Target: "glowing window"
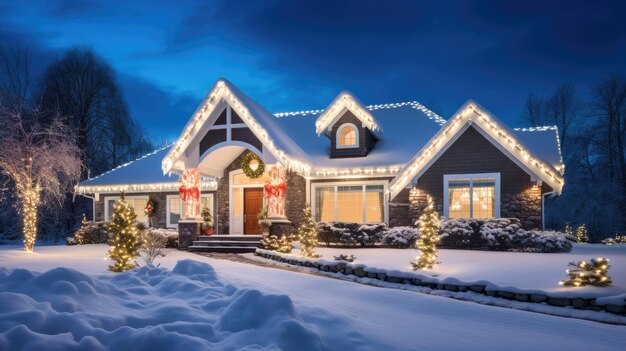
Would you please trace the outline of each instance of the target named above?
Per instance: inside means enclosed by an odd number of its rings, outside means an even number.
[[[385,189],[384,185],[364,185],[350,184],[352,185],[320,186],[314,187],[314,212],[315,220],[319,222],[331,222],[335,221],[344,222],[367,223],[381,223],[385,221],[385,202],[384,197]]]
[[[346,123],[340,127],[337,136],[338,140],[337,144],[339,148],[358,147],[358,135],[356,126],[350,123]]]
[[[449,218],[493,218],[499,216],[499,208],[497,205],[499,201],[499,174],[479,174],[475,175],[461,175],[457,176],[449,175],[444,176],[444,203],[445,216]]]

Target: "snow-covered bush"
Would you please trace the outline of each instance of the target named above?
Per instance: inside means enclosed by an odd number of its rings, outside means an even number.
[[[159,235],[165,238],[165,248],[178,248],[178,243],[179,235],[177,229],[151,228],[147,228],[146,231],[153,235]]]
[[[80,245],[89,244],[98,244],[107,243],[110,237],[110,235],[107,226],[107,222],[99,221],[83,221],[82,225],[76,232],[74,236],[75,242]]]
[[[626,235],[616,235],[616,236],[612,238],[608,238],[601,241],[601,243],[605,245],[626,244]]]
[[[555,231],[527,231],[521,230],[519,234],[522,238],[519,248],[512,245],[508,250],[513,251],[536,252],[548,253],[565,252],[571,251],[572,247],[572,243],[567,238],[564,233]]]
[[[486,244],[480,235],[479,230],[483,222],[473,219],[446,219],[441,222],[440,233],[440,246],[446,248],[461,249],[482,248],[486,246]]]
[[[349,222],[320,222],[317,224],[318,232],[318,240],[328,246],[334,245],[351,246],[361,246],[365,247],[374,246],[381,243],[383,233],[387,228],[386,224],[364,224]]]
[[[411,248],[415,246],[415,242],[419,235],[419,232],[417,228],[405,226],[399,226],[390,228],[383,232],[382,237],[382,242],[384,245],[399,248]]]
[[[291,253],[293,247],[292,243],[296,238],[295,236],[285,235],[284,234],[280,236],[274,235],[270,235],[266,236],[261,240],[260,245],[260,249],[274,251],[281,253]]]
[[[152,265],[155,259],[160,256],[165,258],[165,254],[162,249],[165,248],[167,241],[167,236],[156,230],[151,230],[152,228],[146,229],[140,232],[141,240],[142,242],[141,247],[139,250],[139,254],[147,265]]]
[[[352,255],[341,254],[337,256],[334,256],[334,260],[339,261],[353,262],[356,260],[356,256],[351,254]]]
[[[521,226],[519,219],[515,218],[494,218],[483,221],[485,222],[479,228],[480,236],[482,240],[490,250],[503,251],[508,249],[511,247],[518,247],[522,245],[523,240],[524,240],[520,234]]]

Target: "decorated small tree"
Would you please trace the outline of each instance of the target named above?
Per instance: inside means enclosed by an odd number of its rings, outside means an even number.
[[[258,215],[258,223],[261,228],[262,228],[263,232],[264,235],[268,234],[272,223],[267,217],[267,206],[263,205]]]
[[[138,251],[141,246],[141,239],[135,224],[136,216],[131,206],[122,198],[116,201],[113,211],[113,216],[108,225],[108,229],[112,236],[109,249],[107,256],[116,262],[108,267],[110,271],[117,272],[121,272],[135,268],[136,264],[132,261],[138,257]]]
[[[574,236],[574,231],[569,222],[567,222],[564,227],[563,231],[567,236],[572,237]]]
[[[434,204],[432,199],[429,195],[427,198],[427,205],[417,223],[419,228],[420,235],[416,243],[417,248],[420,250],[420,254],[416,257],[415,261],[411,262],[413,270],[426,269],[432,269],[437,263],[437,245],[439,241],[439,231],[440,221],[437,213],[434,208]]]
[[[202,210],[201,215],[203,219],[202,228],[205,234],[209,235],[213,234],[213,220],[212,216],[211,211],[208,207],[204,207]]]
[[[586,227],[585,224],[581,224],[576,230],[576,238],[578,243],[587,243],[589,240]]]
[[[298,229],[297,233],[298,239],[301,245],[300,252],[302,257],[318,257],[320,256],[313,251],[318,245],[318,235],[316,223],[314,222],[310,206],[307,205],[304,210],[304,216],[303,220]]]
[[[591,285],[593,286],[604,287],[609,286],[612,282],[611,278],[608,275],[608,270],[610,267],[608,258],[599,257],[596,259],[591,259],[590,262],[585,261],[571,262],[568,265],[576,268],[565,270],[569,277],[567,280],[560,281],[559,284],[563,286],[574,286],[574,287]]]
[[[294,238],[291,236],[283,234],[279,236],[275,235],[270,235],[263,237],[260,243],[260,247],[265,250],[269,250],[274,251],[281,253],[291,253],[292,249],[293,249],[292,242]]]

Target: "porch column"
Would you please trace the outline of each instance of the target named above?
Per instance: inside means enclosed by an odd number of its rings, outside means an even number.
[[[178,223],[179,241],[179,249],[185,249],[192,245],[194,240],[201,234],[201,227],[202,221],[200,209],[200,197],[201,188],[199,171],[195,168],[186,168],[179,180],[180,185],[179,189],[179,193],[183,202],[183,209],[181,219]]]
[[[285,214],[285,198],[287,189],[286,182],[285,169],[279,165],[275,165],[270,169],[269,176],[270,176],[264,187],[265,191],[265,196],[267,203],[267,215],[272,224],[270,228],[270,234],[273,235],[290,234],[292,230],[292,223],[287,218]]]

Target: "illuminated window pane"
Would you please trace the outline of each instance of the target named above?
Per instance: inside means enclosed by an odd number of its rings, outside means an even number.
[[[451,179],[448,184],[449,198],[448,210],[449,218],[471,218],[470,208],[471,210],[470,187],[470,179]]]
[[[243,216],[243,188],[233,188],[233,208],[234,216]]]
[[[233,177],[233,185],[261,185],[265,184],[266,180],[269,180],[269,176],[267,172],[266,171],[263,175],[257,178],[252,178],[248,177],[245,173],[235,174]]]
[[[316,190],[316,207],[315,220],[319,222],[330,222],[334,221],[334,187],[317,187]]]
[[[352,222],[363,223],[363,186],[339,186],[337,189],[337,221],[346,222]]]
[[[170,198],[169,201],[169,211],[168,215],[170,219],[170,223],[172,224],[176,224],[180,219],[181,215],[181,199],[179,198]]]
[[[495,217],[495,178],[475,178],[472,180],[473,190],[473,212],[472,214],[473,218],[491,218]]]
[[[366,186],[365,201],[365,223],[379,223],[384,221],[383,216],[384,218],[384,186],[380,185],[374,186]]]
[[[349,126],[346,126],[341,129],[340,134],[340,146],[356,146],[356,137],[357,139],[356,131],[353,127]]]
[[[147,201],[147,199],[128,199],[127,201],[133,208],[134,212],[136,215],[136,220],[139,222],[147,223],[148,222],[148,218],[146,214],[145,213],[145,208]]]

